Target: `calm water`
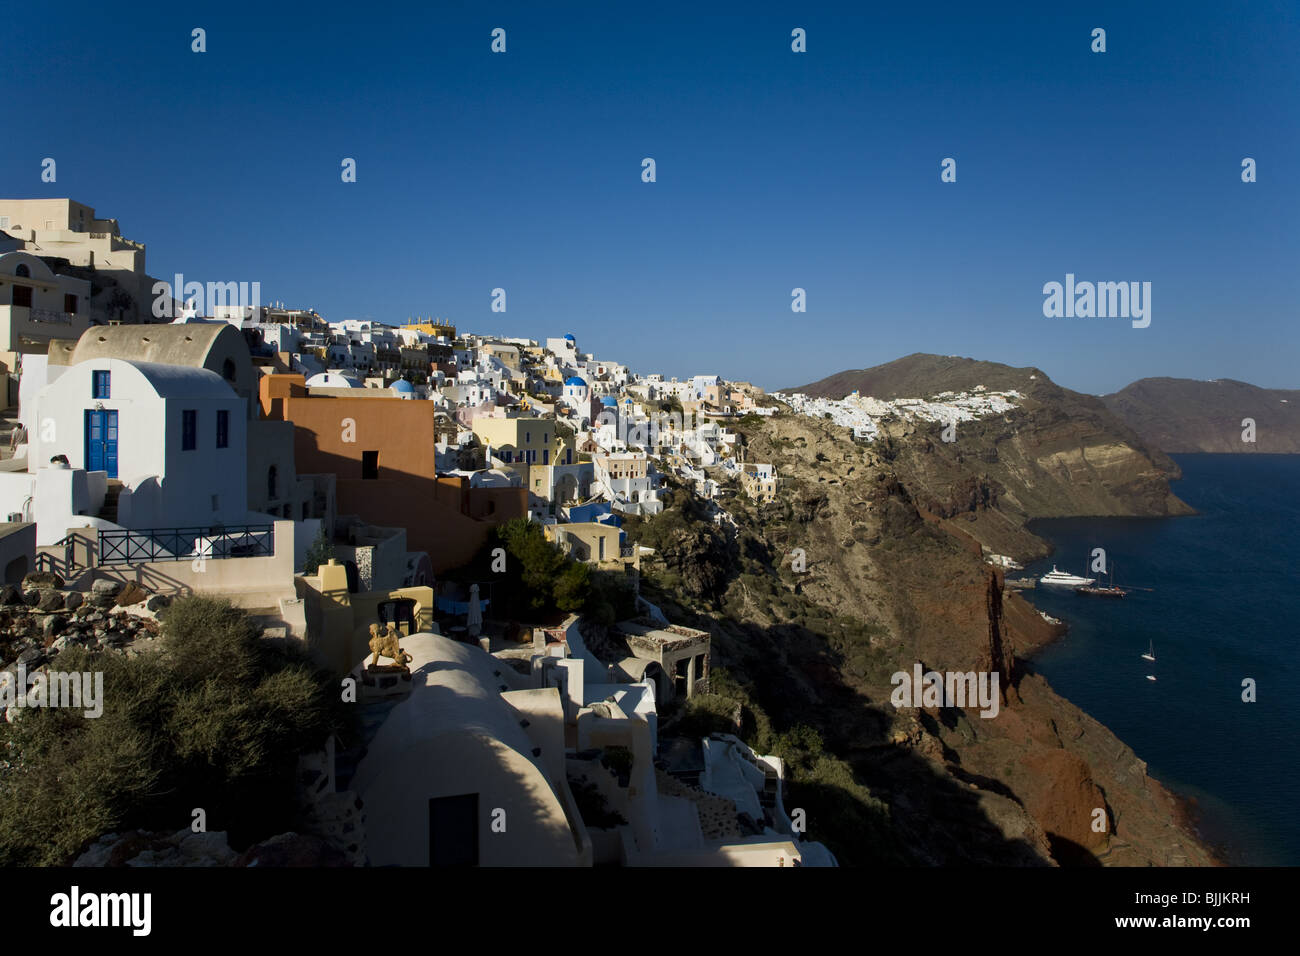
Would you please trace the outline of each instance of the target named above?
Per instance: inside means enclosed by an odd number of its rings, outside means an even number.
[[[1041,521],[1034,528],[1056,545],[1053,557],[1026,567],[1036,577],[1055,565],[1079,575],[1087,568],[1093,547],[1105,547],[1117,584],[1149,587],[1120,600],[1089,598],[1041,587],[1025,594],[1039,608],[1071,625],[1068,635],[1036,656],[1034,665],[1060,693],[1108,726],[1146,761],[1153,776],[1199,802],[1207,835],[1227,847],[1230,862],[1258,865],[1300,865],[1300,668],[1296,636],[1300,628],[1300,456],[1191,455],[1176,457],[1185,474],[1173,490],[1202,514],[1177,519],[1080,519]],[[1242,703],[1242,680],[1255,679],[1257,702]],[[1156,663],[1140,659],[1153,640]]]

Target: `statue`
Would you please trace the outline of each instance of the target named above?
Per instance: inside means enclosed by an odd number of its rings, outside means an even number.
[[[373,654],[369,667],[373,669],[377,666],[381,657],[389,658],[394,661],[395,665],[405,671],[408,670],[407,665],[412,659],[411,655],[403,651],[400,647],[400,634],[395,623],[389,622],[385,633],[381,634],[379,624],[371,624],[369,630],[370,634],[369,647]]]

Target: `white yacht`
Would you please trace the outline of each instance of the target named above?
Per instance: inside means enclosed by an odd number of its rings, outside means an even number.
[[[1083,577],[1060,571],[1054,565],[1052,571],[1044,575],[1039,579],[1039,583],[1045,586],[1075,587],[1091,585],[1097,579]]]

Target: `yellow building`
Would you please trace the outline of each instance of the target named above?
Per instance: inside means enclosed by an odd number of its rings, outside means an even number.
[[[0,371],[17,372],[19,354],[45,354],[51,341],[57,338],[76,339],[89,328],[91,283],[86,280],[55,274],[43,260],[21,251],[0,254]]]
[[[401,327],[431,335],[444,337],[453,341],[456,336],[456,326],[438,321],[409,321]]]
[[[741,485],[749,497],[757,501],[764,502],[775,501],[778,481],[773,464],[742,464]]]
[[[474,419],[471,426],[474,433],[484,445],[490,446],[492,454],[507,464],[532,464],[547,465],[564,463],[561,455],[563,444],[558,434],[555,419],[533,417],[499,418],[481,416]],[[576,451],[569,447],[564,449],[576,461]]]
[[[601,522],[582,522],[564,524],[546,525],[544,529],[547,539],[556,542],[564,552],[576,560],[599,566],[607,566],[616,561],[623,567],[625,561],[632,566],[639,568],[638,552],[636,546],[628,546],[625,553],[621,543],[621,530],[618,526]]]
[[[36,255],[66,259],[74,267],[95,269],[100,275],[97,285],[104,288],[92,293],[94,310],[101,318],[152,321],[153,281],[146,273],[145,245],[122,237],[116,220],[97,217],[93,208],[66,198],[45,199],[0,199],[0,230],[22,243],[22,249]],[[115,293],[130,296],[129,305],[115,297]]]

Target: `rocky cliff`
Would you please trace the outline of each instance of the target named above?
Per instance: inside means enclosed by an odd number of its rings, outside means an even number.
[[[877,445],[881,458],[906,475],[918,507],[941,518],[955,520],[992,552],[1037,557],[1045,552],[1041,541],[1023,529],[1034,518],[1113,515],[1164,516],[1188,514],[1193,510],[1172,493],[1168,482],[1181,476],[1174,461],[1110,412],[1100,399],[1059,387],[1038,368],[1019,368],[962,358],[916,354],[876,368],[838,374],[798,390],[826,397],[841,397],[854,389],[876,398],[930,398],[944,391],[970,391],[981,384],[990,390],[1019,392],[1018,407],[999,417],[959,423],[947,442],[939,424],[886,419]]]
[[[1115,735],[1055,693],[1025,662],[1025,655],[1058,633],[981,558],[982,547],[1026,557],[1046,547],[1023,526],[1032,517],[1067,514],[1178,514],[1187,509],[1167,488],[1173,463],[1153,452],[1095,401],[1059,389],[1033,370],[1009,370],[1003,388],[1025,386],[1026,404],[1003,419],[962,425],[953,444],[921,426],[889,423],[879,441],[865,445],[829,422],[786,413],[741,426],[746,461],[775,463],[781,482],[777,502],[761,506],[738,497],[724,502],[736,525],[712,523],[683,492],[658,519],[632,523],[632,534],[658,550],[643,566],[645,589],[668,610],[713,632],[717,696],[733,696],[758,730],[770,721],[773,740],[789,742],[811,727],[825,748],[812,758],[792,745],[792,806],[809,807],[809,834],[831,846],[843,862],[1196,865],[1212,859],[1180,817],[1177,803]],[[984,718],[972,706],[898,709],[891,704],[892,676],[919,662],[928,670],[997,672],[1000,685],[998,713]]]

